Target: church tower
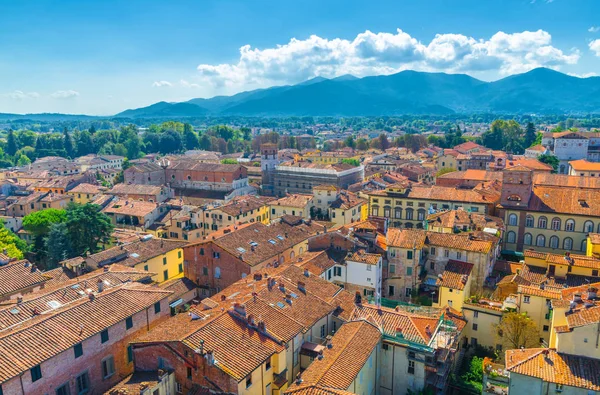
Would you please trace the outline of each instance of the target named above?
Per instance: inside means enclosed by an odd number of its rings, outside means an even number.
[[[279,163],[277,143],[266,143],[261,145],[261,159],[262,181],[261,191],[263,195],[270,196],[274,196],[274,186],[273,181],[275,168]]]

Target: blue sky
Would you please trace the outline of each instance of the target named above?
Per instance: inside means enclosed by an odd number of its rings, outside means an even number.
[[[489,81],[544,65],[577,76],[600,74],[600,2],[596,0],[413,0],[374,1],[332,0],[272,1],[186,0],[168,1],[106,0],[98,1],[54,0],[18,1],[0,0],[0,112],[56,112],[106,115],[162,101],[179,101],[258,88],[299,82],[318,75],[333,77],[349,73],[360,76],[391,73],[406,69],[466,73]]]

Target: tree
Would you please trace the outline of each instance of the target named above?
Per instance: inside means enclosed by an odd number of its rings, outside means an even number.
[[[455,169],[449,168],[442,168],[436,173],[436,177],[439,177],[445,174],[450,173],[455,171]]]
[[[164,154],[177,152],[181,151],[182,147],[182,140],[181,136],[178,132],[173,130],[169,130],[161,134],[159,140],[159,146],[158,148],[159,152]]]
[[[541,162],[550,165],[553,169],[553,173],[557,173],[560,160],[555,156],[550,154],[541,154],[543,155],[539,155],[537,159]]]
[[[35,236],[45,236],[48,232],[52,224],[64,222],[67,220],[66,211],[62,209],[48,208],[48,209],[37,211],[27,215],[23,219],[23,228]]]
[[[74,158],[75,154],[73,143],[71,136],[70,136],[67,128],[65,126],[63,133],[63,146],[66,153],[69,158]]]
[[[46,257],[48,264],[48,269],[58,266],[56,265],[63,260],[71,258],[74,256],[71,246],[71,242],[68,228],[66,223],[56,223],[51,225],[47,236],[44,240],[44,244],[46,252]]]
[[[91,133],[85,130],[80,133],[76,142],[77,150],[77,155],[82,156],[87,155],[91,153],[95,153],[95,149]]]
[[[7,140],[6,153],[11,156],[15,155],[18,149],[16,141],[13,130],[11,128],[8,133]]]
[[[356,145],[356,149],[359,150],[364,151],[368,149],[369,148],[369,144],[367,140],[364,138],[359,138],[357,141]]]
[[[211,140],[209,136],[205,134],[203,134],[200,139],[199,144],[200,149],[205,150],[210,150],[211,148]]]
[[[191,150],[196,149],[199,147],[199,143],[198,136],[194,131],[192,127],[193,126],[188,123],[187,122],[184,126],[183,138],[185,147],[187,150]]]
[[[1,223],[0,228],[0,250],[6,250],[9,257],[20,259],[23,259],[23,252],[27,251],[27,244],[17,236],[13,232],[3,226],[5,225]]]
[[[237,160],[232,158],[224,158],[226,159],[222,159],[221,162],[223,164],[238,164]]]
[[[18,159],[16,163],[17,166],[26,166],[30,164],[31,164],[31,160],[26,155],[22,154],[21,154]]]
[[[109,240],[113,227],[108,216],[101,212],[100,206],[89,203],[83,205],[72,203],[67,208],[67,219],[66,223],[74,256],[82,255],[86,252],[93,253],[97,251],[100,243],[106,244]]]
[[[141,155],[141,151],[142,141],[140,137],[136,133],[136,135],[130,137],[123,143],[126,149],[126,155],[128,159],[138,159]]]
[[[349,147],[354,149],[356,147],[356,143],[353,136],[351,135],[345,139],[344,143],[346,147]]]
[[[522,347],[527,348],[539,347],[540,341],[540,335],[536,323],[532,320],[524,313],[511,312],[503,315],[501,322],[494,325],[496,337],[496,344],[501,344],[504,350],[513,349],[517,349]]]
[[[96,129],[94,125],[92,124],[89,129],[88,132],[92,135],[96,133]]]
[[[535,141],[537,136],[536,137],[536,132],[534,124],[532,122],[528,122],[526,128],[524,138],[524,146],[527,147],[531,147]]]
[[[385,133],[381,133],[378,138],[379,140],[381,149],[385,151],[386,149],[390,148],[391,145]]]
[[[350,158],[344,158],[346,159],[342,159],[341,163],[348,164],[352,166],[360,166],[360,162],[358,159]]]

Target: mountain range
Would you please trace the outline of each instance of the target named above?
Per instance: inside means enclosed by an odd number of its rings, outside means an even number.
[[[463,74],[453,74],[406,71],[391,75],[357,78],[349,75],[331,79],[320,77],[295,85],[275,87],[244,92],[229,96],[219,96],[208,99],[195,99],[182,103],[158,103],[148,107],[124,111],[116,116],[133,118],[167,116],[239,115],[246,116],[287,116],[291,115],[344,116],[422,114],[440,115],[456,113],[584,113],[600,113],[600,77],[581,78],[567,75],[547,68],[538,68],[523,74],[514,75],[492,82],[485,82]]]
[[[514,75],[492,82],[485,82],[464,74],[453,74],[404,71],[395,74],[359,78],[347,75],[331,79],[319,77],[294,85],[274,87],[243,92],[230,96],[218,96],[206,99],[199,98],[177,103],[160,102],[146,107],[127,110],[113,116],[119,118],[171,118],[217,116],[348,116],[413,115],[449,115],[454,113],[559,114],[577,114],[600,113],[600,77],[579,78],[545,68],[537,68],[526,73]],[[0,119],[37,118],[48,119],[60,118],[61,114],[0,114]]]

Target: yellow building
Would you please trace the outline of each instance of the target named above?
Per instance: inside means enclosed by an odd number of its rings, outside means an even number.
[[[313,206],[313,195],[297,194],[291,194],[273,201],[269,202],[270,214],[271,219],[279,218],[285,215],[289,215],[298,216],[306,219],[311,218],[311,209]]]
[[[569,167],[568,174],[572,176],[587,177],[600,177],[600,163],[595,162],[591,162],[584,159],[579,159],[581,160],[569,161]]]
[[[66,194],[72,197],[74,201],[78,203],[85,204],[93,201],[95,196],[102,192],[100,186],[84,183],[78,185],[72,189],[66,192]]]
[[[329,208],[329,219],[336,225],[344,225],[359,221],[366,220],[368,216],[368,204],[366,200],[360,198],[355,194],[343,191],[339,195],[337,199],[332,202]]]
[[[522,313],[526,313],[529,318],[537,325],[540,335],[540,342],[548,345],[550,341],[550,337],[552,324],[552,301],[557,300],[561,298],[561,293],[557,288],[545,287],[541,288],[535,285],[529,286],[521,285],[518,287],[517,298],[518,311]]]
[[[308,161],[319,164],[332,164],[341,163],[345,159],[351,159],[360,161],[361,155],[356,153],[343,150],[341,151],[329,152],[325,152],[318,150],[313,150],[305,152],[304,154],[295,154],[295,161]]]
[[[468,323],[463,332],[465,337],[470,345],[474,346],[479,345],[490,348],[497,349],[501,349],[500,345],[496,341],[495,328],[501,321],[503,313],[502,303],[482,299],[473,302],[469,301],[465,301],[462,311],[466,320]]]
[[[152,278],[153,282],[160,283],[177,278],[183,277],[184,267],[183,251],[182,247],[188,243],[179,241],[158,239],[148,235],[142,237],[140,240],[105,250],[87,257],[75,258],[62,262],[66,266],[74,270],[80,269],[86,267],[90,270],[94,270],[112,264],[117,263],[134,268],[140,271],[147,271],[152,273],[156,273]]]
[[[431,186],[394,184],[381,191],[368,192],[369,198],[370,215],[376,217],[387,217],[392,227],[423,228],[428,214],[436,210],[446,210],[462,208],[470,212],[489,214],[493,212],[495,203],[500,199],[500,193],[494,189],[475,189],[469,190],[435,185]]]
[[[434,298],[433,307],[440,307],[449,306],[459,311],[462,311],[464,300],[468,298],[471,294],[471,272],[474,264],[460,261],[449,261],[446,265],[445,269],[437,281],[438,291]]]
[[[457,163],[457,157],[459,153],[453,150],[444,150],[444,153],[438,156],[436,160],[437,170],[446,169],[451,169],[456,171],[458,166]]]
[[[204,236],[227,227],[247,223],[260,222],[264,224],[269,224],[271,217],[269,213],[269,204],[274,198],[247,195],[234,198],[228,204],[217,206],[209,206],[203,209],[193,216],[192,223],[197,225],[202,230],[202,235]]]

